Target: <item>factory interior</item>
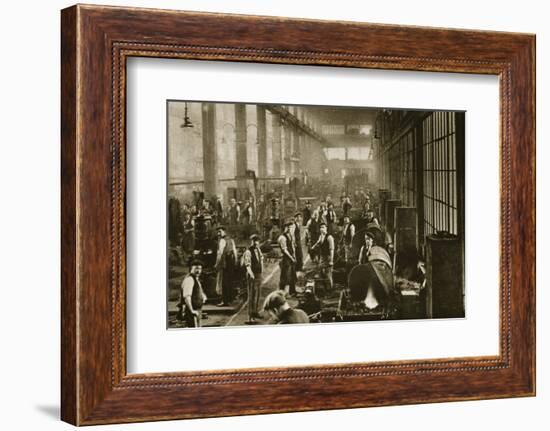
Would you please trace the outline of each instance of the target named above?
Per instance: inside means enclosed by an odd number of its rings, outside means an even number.
[[[262,303],[273,291],[282,290],[290,307],[303,310],[311,323],[349,322],[406,319],[461,318],[465,317],[464,278],[464,176],[465,112],[324,106],[221,103],[170,100],[167,104],[167,150],[168,154],[167,223],[168,260],[167,328],[187,328],[183,315],[182,282],[189,273],[192,261],[202,262],[201,285],[206,299],[200,313],[202,327],[240,326],[277,323],[273,316],[262,311]],[[242,256],[257,240],[264,261],[256,295],[252,300]],[[288,266],[285,261],[287,226],[292,226],[292,280],[290,288],[285,290]],[[232,246],[231,258],[220,266],[217,254],[220,235]],[[219,278],[219,271],[224,272],[222,293]]]

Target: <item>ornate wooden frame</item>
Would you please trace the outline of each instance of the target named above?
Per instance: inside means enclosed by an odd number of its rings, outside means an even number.
[[[358,407],[535,395],[535,35],[263,17],[78,5],[62,11],[61,41],[62,49],[62,152],[62,378],[61,419],[77,425]],[[500,76],[501,206],[500,355],[493,357],[444,358],[433,360],[348,364],[279,368],[127,375],[125,356],[125,82],[125,63],[129,56],[338,66],[364,68],[492,74]]]

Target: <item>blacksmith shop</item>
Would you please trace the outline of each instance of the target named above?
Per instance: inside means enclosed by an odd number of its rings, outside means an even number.
[[[167,326],[171,328],[236,326],[287,323],[336,323],[403,319],[464,318],[464,166],[465,112],[405,110],[380,108],[222,103],[171,100],[167,102],[167,219],[168,281]]]

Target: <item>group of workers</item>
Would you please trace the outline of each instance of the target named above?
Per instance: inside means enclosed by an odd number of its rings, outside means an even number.
[[[333,289],[333,268],[337,252],[346,263],[365,263],[376,238],[370,231],[365,231],[358,258],[351,253],[352,245],[357,229],[351,218],[350,211],[353,205],[349,196],[343,196],[341,200],[342,210],[339,217],[329,196],[314,209],[308,200],[303,209],[284,221],[277,242],[280,249],[280,275],[278,288],[265,297],[262,310],[274,316],[280,323],[306,323],[308,319],[306,314],[289,306],[286,298],[296,296],[297,273],[304,270],[304,246],[312,262],[316,266],[329,289]],[[217,234],[215,270],[216,274],[216,293],[221,299],[218,306],[227,306],[234,300],[235,292],[234,284],[230,282],[239,273],[240,282],[246,287],[248,298],[248,323],[252,324],[261,318],[260,304],[264,270],[264,255],[261,249],[262,239],[257,233],[250,236],[250,243],[239,258],[234,240],[227,235],[225,226],[219,225],[216,229]],[[188,327],[201,327],[201,309],[207,299],[199,279],[204,265],[200,260],[193,260],[190,264],[190,271],[181,284],[181,305],[184,310],[184,321]],[[231,199],[229,207],[223,214],[224,219],[229,224],[250,222],[254,215],[252,202],[247,205],[244,213],[234,199]],[[370,196],[364,192],[356,206],[362,207],[361,219],[366,223],[379,224],[370,205]],[[206,205],[207,211],[211,205]]]
[[[191,205],[185,201],[179,210],[170,211],[169,217],[178,220],[173,223],[169,222],[171,225],[169,231],[178,233],[178,235],[174,235],[173,242],[180,245],[184,255],[190,254],[193,250],[195,242],[195,226],[197,218],[208,219],[211,225],[217,225],[226,224],[227,226],[234,227],[238,225],[249,226],[253,227],[256,223],[256,208],[252,197],[246,200],[244,204],[240,203],[235,199],[231,198],[228,205],[224,207],[219,197],[211,200],[201,199],[198,202]]]
[[[240,263],[244,271],[244,280],[246,284],[248,296],[248,324],[253,324],[262,317],[259,306],[260,302],[264,268],[264,258],[260,245],[260,237],[255,233],[251,238],[251,245],[243,252]],[[184,308],[183,319],[188,327],[201,327],[202,308],[207,299],[200,280],[203,264],[200,260],[193,260],[190,265],[190,270],[188,274],[183,280],[181,286],[181,303]],[[287,292],[280,290],[274,290],[264,299],[263,311],[282,324],[289,323],[309,323],[308,316],[301,310],[292,308],[287,301]],[[227,272],[227,266],[229,259],[233,259],[236,254],[233,250],[232,239],[226,238],[224,230],[221,226],[218,230],[218,254],[216,263],[217,277],[216,281],[217,289],[221,289],[222,302],[217,305],[226,305],[229,300],[227,285],[223,283],[223,279]],[[290,270],[285,273],[281,272],[281,281],[286,277],[290,277]],[[287,256],[284,260],[291,256],[287,249]],[[283,270],[283,262],[280,269]],[[292,241],[289,236],[289,243]]]

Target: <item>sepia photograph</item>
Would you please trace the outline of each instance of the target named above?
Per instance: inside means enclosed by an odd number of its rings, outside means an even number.
[[[167,329],[286,324],[306,324],[454,318],[465,318],[464,254],[465,238],[464,214],[465,112],[367,107],[262,104],[207,101],[167,100]]]

